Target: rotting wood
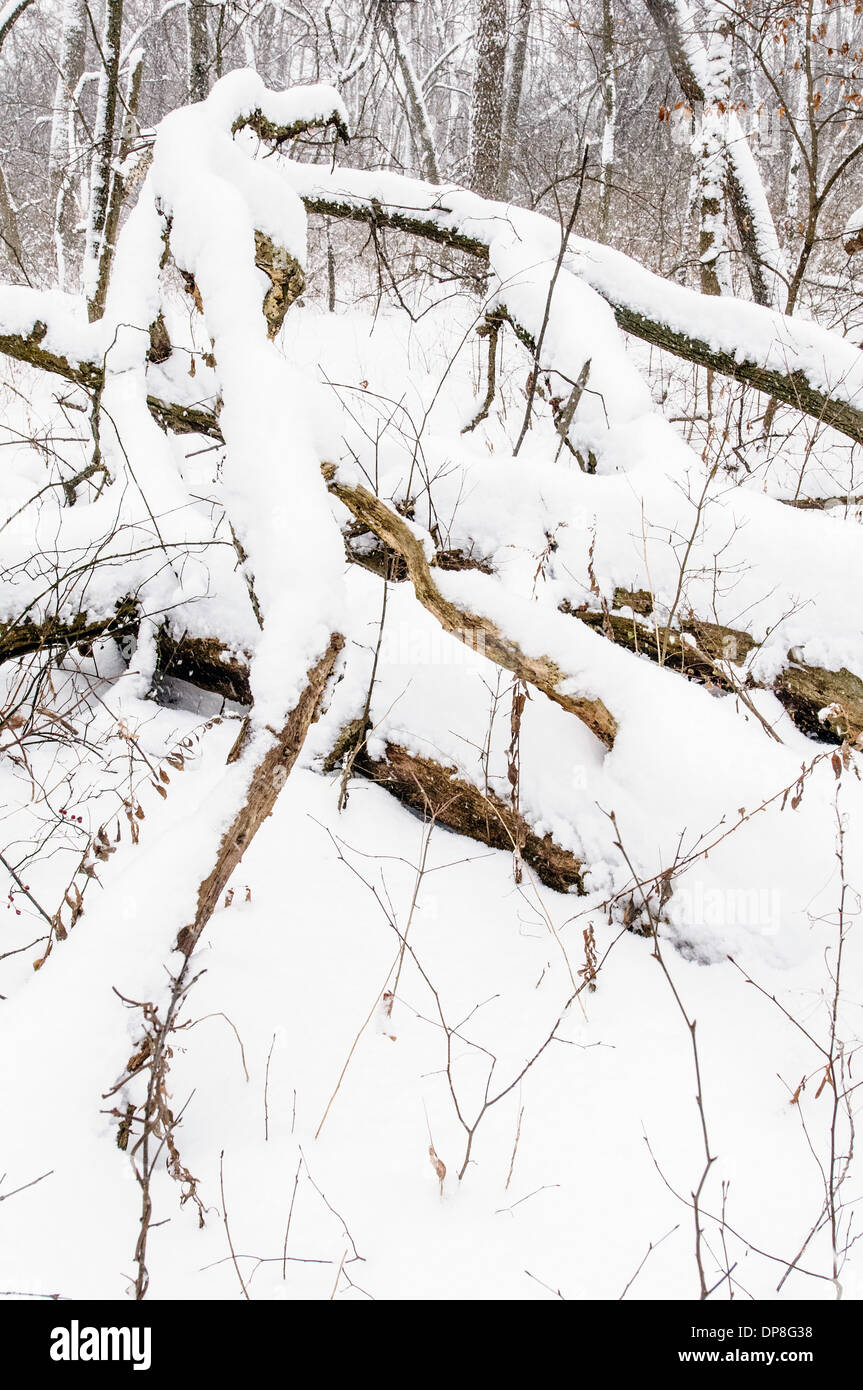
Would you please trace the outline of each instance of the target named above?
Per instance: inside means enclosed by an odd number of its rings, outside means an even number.
[[[344,645],[342,634],[334,633],[325,652],[308,674],[307,684],[281,730],[253,772],[246,796],[231,825],[222,837],[213,868],[200,885],[195,918],[178,933],[176,948],[189,958],[213,913],[231,876],[263,823],[270,815],[301,750],[309,728],[318,715],[322,699],[337,658]]]
[[[548,835],[538,836],[522,816],[491,790],[483,791],[457,775],[456,769],[411,753],[398,744],[387,743],[384,758],[372,760],[365,751],[353,760],[352,771],[384,788],[401,803],[426,819],[434,817],[435,823],[495,849],[510,851],[518,844],[522,858],[534,871],[541,882],[556,891],[584,893],[581,863],[572,852],[561,847]]]
[[[825,743],[857,742],[863,732],[863,680],[845,668],[835,671],[798,662],[792,650],[787,657],[787,664],[768,686],[744,677],[734,680],[731,667],[741,667],[758,642],[749,633],[691,617],[681,619],[673,633],[665,663],[668,669],[725,690],[766,688],[772,690],[797,728],[808,736]],[[565,602],[560,608],[631,651],[658,663],[658,647],[655,627],[634,616],[636,610],[648,617],[651,601],[646,591],[615,590],[613,610],[574,609]],[[629,606],[635,611],[629,614],[615,610]]]
[[[290,306],[305,290],[305,277],[301,264],[282,247],[275,245],[271,239],[260,232],[255,231],[255,263],[268,277],[271,283],[263,302],[263,311],[267,324],[268,338],[273,339],[278,333]]]

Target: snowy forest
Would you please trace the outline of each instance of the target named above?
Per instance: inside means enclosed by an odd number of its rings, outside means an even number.
[[[863,843],[863,2],[835,0],[6,0],[0,13],[0,1297],[18,1300],[829,1300],[862,1298],[860,1113]]]

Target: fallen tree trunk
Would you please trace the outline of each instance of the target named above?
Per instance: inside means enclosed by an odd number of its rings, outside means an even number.
[[[53,615],[41,622],[0,623],[0,664],[42,652],[74,650],[83,655],[89,655],[94,643],[112,638],[137,635],[142,615],[140,607],[132,597],[120,601],[112,614],[97,618],[82,613],[67,621]],[[157,675],[178,677],[204,690],[245,705],[251,705],[248,653],[237,653],[216,637],[175,636],[164,625],[156,634],[158,660]]]
[[[863,732],[863,680],[845,668],[835,671],[799,663],[789,651],[788,662],[769,687],[761,687],[741,674],[738,680],[733,669],[741,666],[758,643],[749,633],[692,618],[680,620],[679,627],[670,632],[664,664],[670,669],[717,688],[738,693],[747,689],[770,688],[785,708],[795,726],[806,735],[825,743],[855,742]],[[652,607],[649,593],[615,590],[615,608],[629,607],[634,613],[561,607],[565,611],[629,650],[659,663],[663,633],[646,621]]]
[[[249,681],[249,654],[228,648],[217,637],[194,637],[187,634],[177,638],[164,626],[157,635],[157,677],[176,677],[204,690],[243,705],[251,705],[252,699]]]
[[[863,379],[863,355],[849,342],[817,326],[750,303],[705,297],[662,279],[627,257],[606,247],[573,238],[564,266],[592,287],[611,306],[619,326],[626,332],[677,357],[743,382],[863,444],[863,410],[857,404],[857,379]],[[387,188],[404,190],[403,203],[382,203],[376,195],[374,177],[369,175],[369,192],[357,191],[357,172],[349,171],[350,178],[284,160],[281,166],[309,212],[395,230],[489,261],[489,242],[471,228],[504,213],[504,205],[473,199],[459,222],[446,202],[447,191],[388,174]],[[92,391],[102,382],[103,372],[95,350],[85,362],[43,346],[47,328],[40,316],[40,293],[24,291],[33,304],[34,320],[30,332],[4,333],[0,320],[0,352],[58,374]],[[150,396],[147,405],[160,424],[178,432],[194,431],[219,438],[216,413],[203,408],[169,404]],[[545,228],[548,219],[513,208],[520,217],[534,217]],[[452,199],[471,199],[471,195],[453,188]],[[259,132],[266,138],[271,134],[265,124]],[[699,336],[706,322],[711,331]]]
[[[863,680],[844,667],[837,671],[801,663],[789,652],[787,666],[765,687],[734,674],[758,643],[748,632],[689,617],[669,633],[665,666],[685,677],[732,692],[756,688],[771,688],[800,732],[822,743],[854,742],[863,732]],[[252,704],[249,682],[249,654],[226,645],[216,636],[176,636],[165,625],[157,632],[158,677],[177,677],[201,689],[243,705]],[[99,620],[82,614],[66,623],[52,617],[43,623],[0,624],[0,662],[54,649],[86,651],[96,640],[136,633],[142,614],[130,597],[118,604],[115,612]],[[562,610],[628,650],[658,663],[663,635],[648,621],[653,603],[648,591],[615,590],[612,607],[605,611],[561,605]],[[347,543],[346,559],[395,583],[410,579],[408,563],[401,553],[385,542],[378,552],[355,554]],[[433,557],[428,571],[476,569],[489,574],[489,565],[461,552],[446,550]]]
[[[577,717],[608,747],[612,747],[617,730],[616,720],[602,701],[562,693],[560,688],[573,673],[563,671],[548,656],[530,657],[488,617],[462,609],[444,596],[436,583],[421,543],[402,517],[364,487],[347,485],[337,479],[335,465],[323,464],[322,470],[332,493],[385,544],[401,555],[418,600],[450,634],[541,691],[563,708]]]
[[[372,760],[364,750],[352,760],[351,770],[385,789],[404,805],[427,820],[434,818],[435,823],[495,849],[513,852],[517,849],[542,883],[556,891],[584,893],[581,862],[569,851],[556,844],[550,835],[538,836],[530,828],[522,815],[490,790],[484,792],[457,775],[456,769],[410,753],[398,744],[387,743],[384,758]]]
[[[786,355],[790,370],[781,370],[756,360],[744,333],[729,348],[722,348],[640,308],[638,298],[630,299],[624,278],[617,286],[609,275],[591,273],[587,255],[577,261],[570,258],[566,264],[610,304],[620,329],[679,358],[744,383],[832,427],[858,443],[863,443],[863,410],[825,389],[809,376],[801,353],[801,366],[795,367],[793,345]],[[391,206],[382,206],[375,198],[342,197],[317,192],[302,195],[307,211],[391,228],[488,260],[488,243],[445,224],[446,209],[406,210]],[[748,311],[761,312],[788,326],[794,322],[771,310],[747,304]],[[640,277],[660,280],[642,267],[628,262]],[[686,290],[696,300],[703,297]]]
[[[96,641],[136,632],[140,621],[140,611],[134,600],[126,598],[120,601],[111,615],[95,619],[84,613],[80,613],[70,620],[65,622],[55,616],[40,622],[0,623],[0,664],[38,652],[55,648],[86,650]]]
[[[326,686],[345,640],[337,632],[332,635],[325,653],[309,672],[307,684],[282,729],[255,769],[244,801],[221,840],[213,869],[200,885],[194,920],[182,928],[178,935],[176,948],[188,958],[209,921],[230,878],[263,823],[272,813],[280,791],[291,771],[301,750],[310,725],[317,717]]]

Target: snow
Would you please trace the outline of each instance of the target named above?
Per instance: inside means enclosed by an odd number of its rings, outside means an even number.
[[[43,348],[65,358],[74,365],[93,360],[101,355],[103,339],[101,326],[88,324],[85,306],[80,298],[57,290],[36,290],[29,287],[4,285],[0,289],[0,328],[5,334],[29,336],[37,324],[44,324],[48,330],[40,342]]]
[[[339,621],[343,547],[333,529],[319,466],[326,434],[317,423],[326,413],[314,383],[285,366],[268,340],[261,310],[261,277],[255,266],[254,231],[261,231],[302,264],[305,259],[305,214],[299,199],[268,167],[250,158],[248,148],[232,140],[232,124],[259,108],[272,121],[313,120],[344,108],[332,89],[315,87],[279,94],[269,93],[256,73],[242,69],[220,81],[206,101],[171,114],[160,126],[144,189],[118,249],[118,267],[106,318],[115,322],[151,323],[157,307],[156,242],[169,218],[172,255],[195,278],[204,304],[204,322],[217,363],[216,376],[222,401],[219,424],[226,442],[225,505],[249,561],[249,574],[260,606],[264,628],[250,675],[257,723],[280,727],[302,691],[307,672],[326,647]],[[317,570],[322,584],[309,593],[305,577]],[[145,297],[140,267],[150,266],[150,293]],[[302,607],[294,596],[307,590]]]
[[[595,990],[566,1012],[560,1038],[478,1127],[466,1178],[455,1181],[466,1148],[441,1069],[445,1047],[429,990],[410,963],[391,1021],[395,1042],[371,1026],[363,1033],[320,1134],[314,1137],[354,1039],[391,970],[399,943],[372,896],[338,858],[327,825],[358,872],[385,884],[403,930],[423,829],[376,788],[357,786],[344,816],[334,820],[332,791],[317,774],[298,772],[240,870],[234,903],[217,914],[199,963],[205,970],[171,1074],[182,1154],[207,1207],[204,1229],[166,1176],[154,1185],[158,1212],[170,1221],[151,1236],[151,1297],[241,1298],[218,1213],[220,1151],[233,1237],[252,1298],[329,1298],[345,1248],[349,1279],[374,1298],[542,1298],[558,1286],[567,1298],[618,1298],[650,1243],[672,1232],[645,1267],[631,1297],[692,1298],[696,1279],[687,1217],[654,1168],[644,1136],[669,1183],[687,1191],[701,1165],[688,1037],[646,943],[593,918],[600,955],[612,948]],[[73,938],[4,1010],[6,1035],[20,1044],[14,1067],[7,1046],[0,1088],[6,1113],[28,1113],[30,1124],[6,1131],[3,1159],[12,1184],[53,1168],[50,1178],[4,1206],[3,1288],[102,1298],[127,1296],[140,1196],[126,1155],[117,1151],[104,1097],[136,1043],[133,1017],[110,987],[136,998],[161,989],[157,960],[170,946],[168,927],[207,855],[213,766],[175,778],[156,837],[111,862],[116,892],[88,909]],[[571,990],[565,965],[538,909],[543,903],[577,967],[582,921],[565,928],[555,894],[513,891],[507,861],[436,832],[410,937],[450,1019],[457,1023],[481,1001],[458,1050],[453,1082],[472,1120],[489,1063],[477,1043],[496,1056],[493,1095],[513,1079],[550,1030]],[[815,1062],[813,1046],[726,963],[706,968],[675,957],[673,975],[698,1023],[706,1102],[718,1163],[704,1206],[718,1210],[720,1179],[731,1179],[727,1222],[752,1245],[792,1260],[820,1206],[819,1175],[788,1093]],[[728,1235],[740,1282],[756,1296],[773,1297],[782,1269]],[[811,971],[781,975],[781,996],[820,1037],[826,1023]],[[829,1297],[833,1285],[795,1273],[784,1286],[783,1296]],[[429,1134],[447,1169],[442,1193],[428,1158]],[[296,1169],[300,1177],[284,1271],[281,1258]],[[808,1119],[821,1132],[814,1082],[803,1097]],[[819,1235],[802,1266],[822,1271],[825,1251]],[[37,994],[52,1033],[29,1027]],[[770,1201],[764,1202],[764,1163],[771,1170]],[[342,1278],[338,1297],[362,1296]],[[76,1047],[57,1050],[55,1038],[75,1037]],[[759,1136],[759,1163],[751,1164],[753,1133]],[[86,1032],[79,1025],[83,999],[88,1001]],[[231,734],[215,730],[223,754]]]
[[[659,629],[692,613],[749,633],[758,644],[738,673],[768,683],[795,648],[808,662],[863,671],[863,636],[848,619],[848,599],[863,583],[857,527],[834,516],[798,511],[721,471],[656,410],[649,378],[619,333],[608,300],[617,297],[735,351],[797,362],[851,394],[860,387],[859,354],[835,334],[733,301],[705,303],[606,248],[572,238],[549,305],[561,231],[549,220],[451,188],[255,157],[257,141],[231,127],[255,108],[284,123],[341,110],[328,88],[273,94],[243,71],[158,127],[151,167],[121,236],[104,321],[94,326],[70,296],[3,290],[3,331],[27,332],[44,315],[52,348],[78,362],[106,356],[99,443],[111,483],[82,485],[71,507],[61,487],[93,459],[84,414],[74,440],[54,383],[15,363],[3,395],[2,620],[99,613],[133,593],[144,614],[130,661],[110,640],[59,654],[33,730],[4,725],[0,783],[7,857],[52,912],[87,863],[83,916],[43,962],[46,922],[10,877],[0,960],[6,1045],[0,1065],[0,1108],[28,1121],[5,1126],[0,1164],[10,1188],[49,1175],[4,1204],[0,1289],[96,1298],[129,1298],[141,1199],[128,1151],[117,1148],[118,1118],[144,1095],[146,1072],[121,1080],[141,1041],[141,1000],[164,1010],[176,939],[259,762],[335,630],[346,649],[298,764],[240,864],[196,952],[168,1082],[183,1163],[196,1178],[205,1218],[160,1166],[148,1260],[153,1298],[242,1298],[221,1222],[222,1183],[243,1275],[254,1298],[450,1298],[619,1298],[653,1244],[632,1295],[675,1300],[698,1295],[689,1210],[673,1193],[692,1191],[704,1163],[689,1030],[646,936],[640,895],[676,867],[660,930],[663,958],[697,1032],[714,1164],[704,1190],[711,1282],[723,1276],[723,1236],[741,1289],[759,1298],[835,1296],[822,1172],[833,1142],[822,1046],[829,1043],[842,895],[847,899],[839,1030],[849,1063],[859,1034],[857,888],[863,881],[858,762],[800,734],[769,689],[750,687],[745,702],[617,646],[561,608],[597,607],[620,586],[650,591]],[[345,509],[325,491],[322,461],[402,510],[429,557],[444,548],[468,550],[492,570],[432,571],[442,594],[562,671],[561,690],[603,701],[619,723],[613,749],[536,689],[522,714],[518,806],[528,825],[582,860],[585,894],[552,892],[528,869],[516,884],[511,856],[422,820],[358,775],[339,811],[340,774],[322,768],[343,728],[368,712],[370,758],[396,744],[509,801],[512,681],[482,651],[445,633],[405,583],[389,583],[382,635],[382,580],[344,559]],[[253,233],[258,230],[307,264],[304,197],[312,193],[425,211],[489,244],[490,278],[485,302],[422,288],[424,314],[415,321],[391,306],[329,315],[308,294],[275,342],[267,338]],[[251,657],[252,733],[240,760],[226,763],[246,711],[167,681],[153,699],[157,630],[166,619],[175,635],[215,636]],[[543,342],[541,392],[517,459],[529,359],[511,332],[502,334],[497,395],[486,422],[462,435],[484,387],[476,325],[500,303]],[[224,441],[163,435],[146,407],[147,393],[216,408]],[[543,382],[565,397],[589,358],[590,375],[569,442],[598,457],[592,475],[559,443]],[[176,350],[158,368],[147,362],[148,325],[162,311]],[[175,265],[195,278],[204,313],[194,310],[174,267],[159,268],[167,222]],[[8,708],[27,668],[8,661],[0,672]],[[585,933],[593,933],[601,971],[588,991]],[[846,1291],[862,1287],[857,1247],[841,1272]],[[57,717],[86,731],[73,741],[51,735]],[[776,1288],[813,1226],[805,1260]],[[93,858],[100,827],[112,851]]]
[[[847,221],[843,232],[843,236],[852,236],[863,229],[863,206],[861,206],[851,215]]]
[[[602,296],[609,304],[642,314],[734,358],[788,374],[800,371],[815,388],[855,405],[863,385],[863,353],[842,337],[800,317],[791,318],[765,307],[726,296],[705,299],[698,293],[659,277],[616,249],[572,235],[564,262],[567,270]],[[373,172],[340,169],[330,173],[282,158],[280,168],[300,196],[368,207],[373,199],[392,210],[429,216],[437,225],[488,241],[507,224],[516,238],[542,258],[557,259],[561,231],[549,218],[506,204],[485,202],[472,193],[451,186],[435,189],[387,171]]]

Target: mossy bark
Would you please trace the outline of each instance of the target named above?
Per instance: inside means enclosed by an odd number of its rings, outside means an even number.
[[[581,863],[574,854],[558,845],[549,835],[539,836],[530,828],[523,816],[493,792],[482,790],[457,775],[456,769],[410,753],[400,745],[388,743],[383,759],[373,760],[364,751],[351,762],[353,772],[375,782],[420,816],[492,848],[511,852],[518,846],[522,858],[535,872],[541,882],[557,891],[584,893]]]

